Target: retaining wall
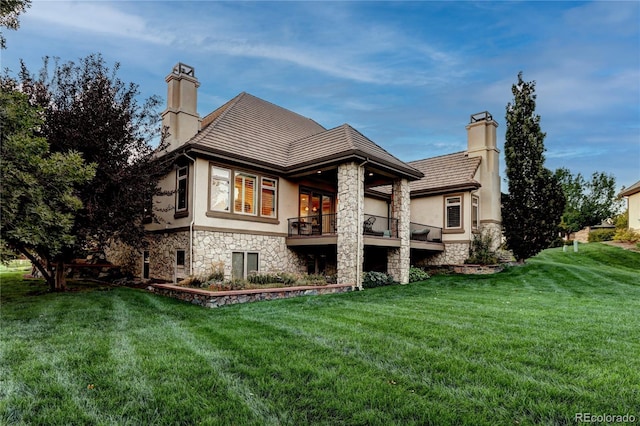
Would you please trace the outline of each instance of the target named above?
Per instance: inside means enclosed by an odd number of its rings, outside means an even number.
[[[267,300],[281,299],[301,296],[327,294],[348,292],[352,290],[352,285],[339,284],[335,284],[323,286],[307,286],[276,288],[223,291],[218,291],[214,292],[201,289],[190,288],[167,284],[153,284],[148,287],[149,290],[160,295],[171,297],[205,307],[211,308],[240,303],[244,303]]]

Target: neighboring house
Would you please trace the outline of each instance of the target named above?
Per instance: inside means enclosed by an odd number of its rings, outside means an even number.
[[[637,182],[624,190],[620,194],[620,195],[627,198],[627,204],[629,216],[628,221],[628,228],[640,232],[640,181]]]
[[[467,128],[469,149],[464,152],[408,163],[399,160],[348,124],[328,130],[312,120],[244,92],[201,119],[196,110],[198,81],[191,67],[178,63],[166,80],[168,84],[168,103],[162,123],[170,129],[170,149],[179,155],[174,168],[160,183],[164,189],[175,190],[175,195],[156,198],[154,204],[162,221],[147,225],[150,250],[143,252],[141,274],[145,278],[172,280],[208,271],[212,265],[222,265],[226,278],[244,278],[252,272],[305,272],[337,275],[337,282],[361,287],[363,270],[384,270],[401,283],[407,283],[410,264],[460,264],[467,258],[469,245],[474,233],[485,227],[500,233],[500,184],[495,132],[497,124],[487,112],[474,116]]]

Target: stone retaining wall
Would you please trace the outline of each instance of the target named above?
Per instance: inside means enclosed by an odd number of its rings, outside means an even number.
[[[224,291],[214,292],[205,290],[183,287],[167,284],[155,284],[148,287],[149,290],[155,293],[185,301],[190,303],[209,308],[214,308],[226,305],[241,303],[288,298],[301,296],[338,293],[348,292],[352,290],[352,285],[337,284],[322,286],[313,286],[259,289]]]

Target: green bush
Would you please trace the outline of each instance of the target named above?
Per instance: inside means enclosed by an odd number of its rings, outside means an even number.
[[[630,229],[618,229],[614,236],[613,235],[613,240],[618,241],[635,243],[640,242],[640,233],[634,230]]]
[[[430,277],[428,273],[422,269],[417,267],[411,267],[409,273],[409,281],[410,283],[414,282],[423,281],[429,279]]]
[[[615,233],[616,233],[614,229],[595,229],[597,230],[590,231],[588,239],[589,242],[594,242],[609,241],[613,240]]]
[[[493,240],[491,233],[487,232],[483,232],[478,234],[474,234],[474,236],[469,249],[469,258],[465,260],[465,263],[469,264],[490,265],[498,263],[498,259],[496,253],[492,248]]]
[[[363,275],[363,288],[372,288],[390,285],[397,284],[394,280],[392,276],[386,273],[380,272],[370,271],[372,272],[365,272]]]
[[[248,276],[247,281],[253,284],[263,285],[275,283],[279,283],[282,281],[278,275],[274,274],[265,273],[263,274],[253,274]]]

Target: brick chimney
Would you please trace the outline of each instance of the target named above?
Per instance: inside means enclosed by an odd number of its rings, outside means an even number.
[[[169,143],[168,150],[172,151],[188,141],[197,134],[200,128],[200,117],[197,112],[197,90],[199,83],[195,75],[194,68],[188,65],[181,63],[177,63],[173,68],[172,72],[167,76],[165,80],[168,86],[167,99],[167,108],[162,114],[162,119],[163,127],[168,127],[170,134],[168,138]]]
[[[476,178],[482,185],[478,192],[480,200],[480,211],[479,217],[481,226],[495,228],[501,226],[501,195],[499,169],[499,150],[497,149],[496,132],[498,124],[487,111],[471,115],[470,122],[466,127],[468,138],[468,157],[481,157],[481,161]]]

